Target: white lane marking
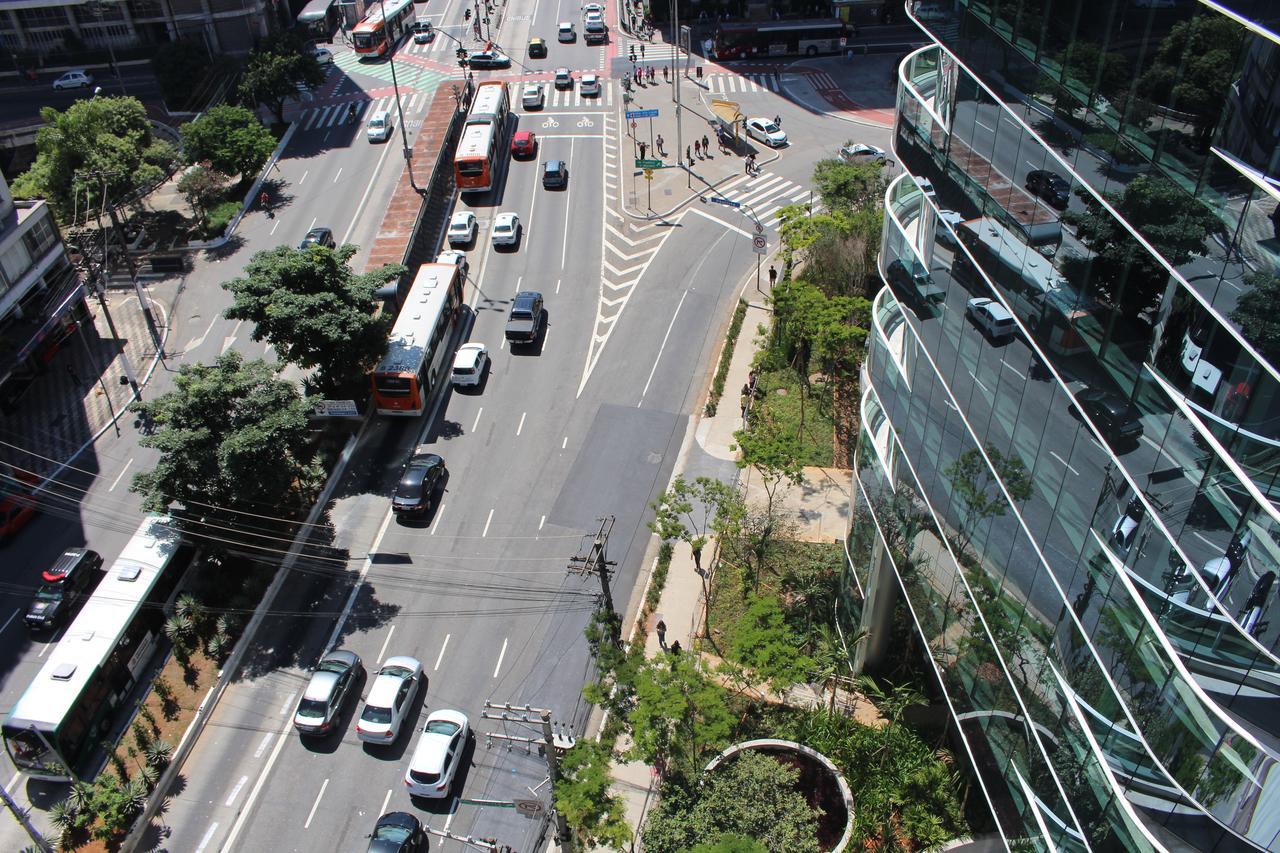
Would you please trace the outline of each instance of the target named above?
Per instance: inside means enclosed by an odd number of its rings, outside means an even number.
[[[540,352],[545,354],[550,331],[551,330],[549,325],[544,327],[544,328],[540,350]]]
[[[285,737],[285,733],[292,725],[292,719],[287,719],[284,725],[280,730],[275,746],[264,767],[244,803],[240,806],[237,819],[220,849],[227,851],[235,849],[234,844],[248,817],[250,808],[263,788],[272,767],[277,760],[289,738]],[[207,834],[205,839],[198,850],[202,850],[216,827],[216,822]],[[326,647],[332,647],[335,641],[332,636]]]
[[[362,221],[361,215],[373,190],[377,185],[377,181],[372,179],[367,182],[366,189],[352,217],[351,223],[339,244],[344,244],[349,242],[351,234]],[[388,154],[396,146],[388,145],[384,147],[374,171],[374,177],[379,173]]]
[[[50,641],[43,646],[37,657],[41,658],[52,649],[56,647],[61,638],[65,633],[65,629],[62,629],[62,631],[54,636]]]
[[[236,798],[248,780],[248,776],[244,775],[239,780],[230,793],[224,803],[224,806],[229,807],[233,804]]]
[[[1034,170],[1038,168],[1036,164],[1028,160],[1024,160],[1024,161],[1030,169]]]
[[[522,281],[523,276],[519,275],[516,280],[515,291],[517,294],[521,291]]]
[[[482,537],[488,536],[487,535],[494,512],[494,508],[491,508],[488,515],[482,534]]]
[[[989,132],[994,132],[993,128],[975,119],[974,123],[978,126],[983,128]]]
[[[385,654],[396,626],[393,624],[390,628],[383,643],[377,658],[379,664],[384,660]]]
[[[477,429],[480,418],[483,411],[483,406],[477,412],[473,426],[471,432],[474,433]]]
[[[438,671],[440,667],[442,660],[448,645],[451,634],[446,634],[446,635],[434,667],[434,671]]]
[[[642,402],[654,376],[666,344],[680,310],[689,290],[685,290],[682,294],[681,298],[674,312],[659,349],[641,395],[640,402]],[[641,405],[638,401],[637,406]]]
[[[440,523],[445,505],[443,502],[436,508],[436,517],[429,534],[434,535]]]
[[[209,826],[196,849],[195,853],[202,853],[211,840],[219,825],[218,822],[214,822]]]
[[[338,171],[333,180],[333,183],[337,183],[340,177],[343,170],[340,166]]]
[[[509,640],[505,637],[504,640],[503,645],[494,670],[493,676],[494,678],[498,677],[499,671],[507,649]]]
[[[392,789],[388,789],[381,807],[379,814],[384,814],[386,813],[389,800],[392,794]]]
[[[1021,372],[1003,360],[1001,362],[1004,367],[1017,375],[1021,379],[1025,381],[1027,377]]]
[[[562,444],[562,449],[565,449],[567,446],[567,437],[566,435],[563,439]]]
[[[132,464],[134,460],[131,456],[122,469],[109,488],[109,492],[114,490],[124,476],[128,469]]]
[[[329,782],[327,777],[323,782],[319,792],[304,824],[304,829],[309,828],[320,802]]]
[[[454,800],[451,806],[449,815],[444,826],[444,829],[447,833],[451,825],[452,821],[456,815],[459,798],[459,795],[455,795]]]
[[[253,758],[259,758],[264,753],[274,734],[273,732],[268,731],[264,735],[262,740],[254,753]]]
[[[294,697],[296,696],[296,690],[287,697],[282,705],[279,713],[282,715],[286,714],[293,706]]]
[[[523,412],[517,428],[516,437],[520,436],[524,425],[527,414],[527,412]]]
[[[21,611],[21,609],[16,609],[13,613],[5,622],[3,626],[0,626],[0,633],[2,633],[9,625],[19,614]]]
[[[972,371],[967,371],[968,373],[976,384],[989,394],[990,390],[980,381]]]
[[[557,280],[554,293],[558,294],[560,292],[561,280],[562,279],[557,279]]]
[[[561,270],[565,268],[567,253],[567,241],[569,230],[567,223],[564,232],[564,236],[562,242],[562,251]],[[566,209],[572,209],[570,205],[569,196],[572,188],[571,182],[566,184],[565,189],[565,203]],[[571,137],[569,157],[565,162],[573,162],[573,153],[574,141]],[[602,144],[605,137],[601,136]]]
[[[298,183],[298,186],[300,186],[304,183],[306,179],[309,174],[309,170],[306,170],[301,178]]]
[[[1075,475],[1079,477],[1079,472],[1054,451],[1050,450],[1049,455],[1051,456],[1062,464]]]
[[[222,318],[216,315],[210,322],[208,327],[200,336],[189,341],[183,347],[184,350],[192,350],[201,345],[212,330],[214,325]]]
[[[542,530],[545,523],[546,517],[545,515],[541,515],[540,522],[538,528],[540,530]]]

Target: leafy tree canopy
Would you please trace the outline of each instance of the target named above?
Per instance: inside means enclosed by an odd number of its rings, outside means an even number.
[[[738,528],[745,510],[740,493],[732,485],[702,475],[691,482],[678,475],[667,491],[652,504],[656,516],[649,524],[650,529],[665,540],[681,540],[693,547],[703,547],[709,534],[717,534]]]
[[[621,850],[631,837],[630,827],[626,820],[622,800],[609,792],[612,779],[610,768],[610,753],[599,742],[589,739],[579,740],[565,755],[560,766],[561,777],[555,788],[555,804],[573,833],[578,844],[584,849],[594,847]]]
[[[227,318],[254,321],[253,340],[268,340],[283,359],[306,369],[318,369],[317,384],[322,390],[335,390],[360,379],[376,361],[385,346],[389,316],[374,314],[376,289],[405,272],[401,265],[389,265],[362,275],[353,274],[347,263],[358,249],[350,244],[338,248],[312,247],[301,251],[285,245],[255,254],[245,269],[246,275],[223,284],[235,299],[226,312]]]
[[[885,190],[887,186],[881,165],[874,162],[850,163],[840,159],[831,158],[822,160],[815,164],[812,179],[825,206],[832,211],[853,209],[866,206],[877,207],[882,203]]]
[[[185,158],[189,164],[207,162],[214,169],[225,174],[246,176],[254,174],[267,162],[276,144],[275,138],[250,110],[240,106],[218,105],[182,127]]]
[[[759,678],[767,681],[776,689],[782,689],[805,680],[813,665],[812,659],[800,653],[801,644],[795,632],[788,623],[779,600],[775,595],[753,595],[748,595],[746,610],[728,631],[728,640],[732,657]]]
[[[176,160],[176,151],[167,143],[153,138],[145,109],[137,99],[129,97],[96,97],[76,101],[64,113],[47,106],[40,111],[44,124],[36,133],[37,157],[31,168],[13,182],[13,194],[20,198],[45,198],[64,222],[102,204],[104,178],[108,202],[116,202],[134,191],[159,181]]]
[[[1230,318],[1240,326],[1245,337],[1273,364],[1280,363],[1280,309],[1280,277],[1260,271],[1245,278],[1250,288],[1240,296]]]
[[[633,744],[628,756],[653,764],[668,762],[678,771],[688,773],[696,770],[705,753],[726,743],[732,730],[732,718],[728,710],[723,689],[707,679],[695,654],[664,654],[645,663],[635,674],[635,703],[627,717]]]
[[[999,488],[1001,482],[1013,503],[1022,503],[1033,495],[1032,479],[1023,461],[1015,454],[1005,455],[989,442],[985,447],[987,461],[976,447],[961,453],[943,472],[964,508],[960,531],[962,543],[966,546],[979,523],[987,519],[1006,515],[1009,504]]]
[[[239,353],[230,350],[211,365],[183,365],[175,379],[175,390],[135,407],[159,429],[139,440],[143,446],[160,450],[160,457],[152,469],[135,475],[131,489],[143,495],[149,511],[167,511],[175,502],[189,515],[200,516],[240,510],[281,515],[278,509],[289,502],[300,483],[309,483],[317,473],[301,460],[307,444],[308,407],[293,384],[278,378],[275,367],[260,360],[245,363]]]
[[[801,278],[773,291],[773,298],[777,326],[781,335],[800,350],[801,369],[806,369],[811,357],[816,358],[825,373],[835,376],[851,376],[856,372],[865,348],[866,326],[870,320],[870,303],[861,297],[845,296],[830,297],[815,285]]]
[[[818,853],[817,813],[796,787],[799,771],[757,751],[747,750],[707,774],[699,790],[664,797],[645,823],[642,834],[645,850],[654,853],[672,853],[693,848],[709,838],[725,843],[727,834],[754,841],[755,847],[734,846],[728,850],[765,850],[771,853]]]
[[[1196,126],[1198,145],[1205,148],[1226,105],[1223,95],[1224,83],[1234,78],[1238,57],[1245,42],[1245,32],[1237,23],[1221,15],[1200,15],[1174,24],[1159,46],[1154,64],[1140,77],[1139,88],[1146,96],[1163,105],[1192,115]]]
[[[718,841],[699,844],[689,849],[688,853],[768,853],[768,848],[758,842],[730,833],[721,836]]]
[[[187,171],[177,183],[177,189],[201,219],[205,218],[210,210],[221,200],[231,180],[227,175],[210,167],[196,166]]]
[[[310,88],[320,85],[324,79],[324,70],[314,58],[304,52],[306,44],[297,31],[287,30],[266,37],[251,54],[244,69],[238,91],[243,102],[248,105],[266,104],[276,115],[282,123],[285,99],[298,96],[299,87]]]

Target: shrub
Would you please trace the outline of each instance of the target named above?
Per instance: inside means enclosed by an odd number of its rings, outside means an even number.
[[[206,237],[215,237],[222,234],[232,219],[240,212],[242,205],[240,201],[229,201],[216,205],[209,213],[203,230]]]
[[[729,368],[736,342],[742,326],[747,308],[747,303],[743,300],[739,300],[726,335],[725,344],[721,352],[719,363],[713,381],[710,396],[704,410],[707,416],[715,416],[719,400],[723,394]]]
[[[162,769],[167,766],[172,757],[173,747],[170,743],[164,740],[154,740],[144,750],[145,756],[148,766]]]

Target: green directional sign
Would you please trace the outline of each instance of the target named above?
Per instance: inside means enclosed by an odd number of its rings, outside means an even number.
[[[662,160],[656,159],[635,159],[635,168],[646,168],[650,169],[657,168],[662,168],[664,165]]]

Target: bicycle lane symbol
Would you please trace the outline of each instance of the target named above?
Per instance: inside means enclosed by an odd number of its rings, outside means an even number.
[[[592,120],[586,117],[582,117],[577,123],[577,128],[589,128],[594,126]]]
[[[547,117],[542,123],[542,128],[554,128],[559,126],[559,122],[555,118]]]

